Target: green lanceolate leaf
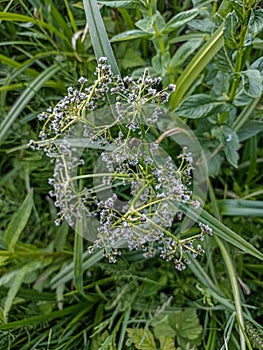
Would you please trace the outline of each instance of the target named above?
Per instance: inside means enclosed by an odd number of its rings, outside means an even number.
[[[26,197],[24,201],[17,212],[13,217],[7,228],[6,232],[5,230],[4,238],[9,250],[13,251],[17,241],[18,240],[20,235],[25,227],[30,216],[33,205],[33,191],[30,191]]]
[[[224,40],[226,47],[227,47],[234,50],[238,48],[237,34],[239,25],[239,22],[238,17],[235,11],[234,11],[230,13],[229,13],[226,18],[225,20],[224,33]]]
[[[197,94],[191,96],[182,102],[180,106],[174,112],[180,116],[189,118],[194,119],[206,117],[212,114],[215,114],[220,112],[224,112],[229,110],[229,105],[224,101],[220,101],[214,100],[211,96],[204,94]]]
[[[197,53],[192,59],[180,76],[176,82],[176,86],[177,86],[176,90],[171,97],[170,102],[171,109],[174,110],[180,103],[186,93],[192,85],[202,71],[212,59],[221,48],[223,45],[223,25],[221,25],[210,38],[207,42]]]
[[[111,66],[112,72],[115,74],[121,75],[120,74],[109,40],[106,31],[99,9],[98,5],[96,0],[84,0],[83,2],[88,25],[89,27],[89,31],[97,61],[101,57],[107,57],[108,62]]]
[[[126,0],[105,1],[99,0],[98,3],[111,7],[116,8],[136,9],[144,9],[145,7],[143,3],[143,1],[138,0],[134,0],[124,1]]]
[[[186,11],[176,14],[165,26],[162,31],[163,34],[167,34],[181,27],[193,19],[198,15],[199,11],[198,9],[193,9]]]
[[[138,29],[139,30],[133,29],[135,30],[130,30],[116,35],[111,38],[111,42],[116,42],[130,40],[141,38],[149,38],[150,36],[149,34],[143,31]]]

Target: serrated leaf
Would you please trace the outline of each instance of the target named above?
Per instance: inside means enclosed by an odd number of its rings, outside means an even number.
[[[136,349],[143,350],[155,350],[156,348],[154,337],[151,331],[147,329],[146,330],[142,328],[137,329],[127,328],[128,335],[131,342],[135,344]]]
[[[192,9],[187,11],[181,12],[177,14],[172,18],[169,21],[165,26],[162,31],[163,34],[167,34],[179,28],[193,19],[198,15],[199,11],[198,9]]]
[[[141,9],[145,8],[145,7],[142,1],[138,0],[134,0],[124,1],[120,0],[110,1],[106,1],[98,0],[98,3],[111,7],[116,8],[136,9]]]
[[[138,29],[139,30],[134,29],[136,30],[130,30],[119,34],[114,36],[111,38],[111,42],[117,42],[121,41],[130,40],[141,38],[145,38],[149,37],[149,34],[143,31]]]
[[[249,20],[248,30],[252,35],[254,37],[258,34],[263,30],[263,9],[258,9],[253,12]]]
[[[240,72],[240,74],[242,78],[243,90],[249,97],[256,98],[262,95],[263,89],[262,79],[261,75],[259,71],[254,69],[250,69],[245,71]]]
[[[8,246],[9,251],[13,251],[17,241],[18,240],[20,235],[25,227],[30,216],[33,205],[33,191],[30,191],[24,200],[22,204],[15,215],[14,215],[5,232],[4,237],[5,241]]]
[[[180,106],[174,112],[180,116],[195,119],[206,117],[209,115],[214,114],[221,112],[228,111],[230,107],[225,101],[218,101],[208,95],[204,94],[198,94],[191,96],[182,102]]]
[[[154,333],[155,337],[159,339],[159,338],[163,336],[173,338],[176,336],[176,333],[174,329],[170,326],[168,315],[163,316],[158,318],[160,318],[154,325]]]
[[[238,48],[238,43],[236,39],[237,37],[237,33],[239,25],[239,22],[238,17],[235,11],[233,11],[226,16],[224,29],[223,30],[224,36],[224,40],[225,46],[229,47],[229,48],[234,50]]]
[[[160,349],[165,350],[176,350],[174,343],[174,338],[169,337],[165,336],[160,336],[159,339],[160,345]]]
[[[202,328],[199,322],[199,320],[195,309],[187,309],[180,311],[176,311],[169,315],[169,323],[171,327],[175,330],[177,336],[181,338],[190,339],[188,340],[193,340],[198,338],[202,332]]]

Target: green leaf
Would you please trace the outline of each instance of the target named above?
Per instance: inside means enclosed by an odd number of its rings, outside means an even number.
[[[239,25],[239,22],[238,17],[235,11],[233,11],[226,16],[224,30],[223,29],[224,36],[224,40],[225,46],[233,50],[237,49],[238,47],[238,43],[236,39]]]
[[[34,263],[30,263],[30,264],[25,265],[21,268],[17,270],[16,271],[16,275],[11,286],[10,286],[4,305],[4,318],[5,322],[7,322],[8,314],[10,310],[14,300],[21,286],[26,275],[31,268]]]
[[[83,0],[84,8],[89,28],[89,31],[91,38],[95,54],[97,61],[101,57],[107,57],[108,61],[108,64],[111,64],[112,72],[117,75],[121,75],[120,74],[116,61],[114,54],[111,47],[101,15],[99,9],[98,5],[96,0]]]
[[[236,200],[229,199],[225,200],[218,200],[218,204],[220,211],[222,215],[235,216],[242,216],[259,217],[263,217],[263,201],[241,200]]]
[[[253,36],[254,37],[258,34],[263,30],[263,9],[258,9],[254,11],[253,11],[251,16],[249,20],[248,29],[248,30]]]
[[[162,30],[162,34],[167,34],[181,27],[193,19],[198,15],[199,11],[198,9],[192,9],[187,11],[181,12],[177,14],[171,19],[169,21]]]
[[[150,37],[150,35],[141,30],[139,30],[133,29],[135,30],[130,30],[119,34],[114,36],[111,38],[111,42],[117,42],[121,41],[130,40],[141,38],[145,38]]]
[[[135,23],[136,27],[137,27],[144,32],[148,33],[149,34],[154,34],[154,28],[153,28],[155,20],[156,20],[157,16],[157,14],[156,14],[152,16],[143,17],[145,18],[141,19]]]
[[[119,8],[136,9],[144,9],[145,7],[142,1],[138,0],[134,0],[124,1],[120,0],[110,1],[106,1],[98,0],[98,3],[111,7],[115,8]]]
[[[239,148],[239,140],[237,135],[233,129],[225,125],[218,128],[214,129],[215,131],[214,134],[224,146],[224,151],[227,159],[229,163],[235,167],[237,167],[237,163],[239,158],[238,152],[237,152]],[[215,134],[216,131],[217,134]]]
[[[244,92],[250,97],[255,98],[260,97],[263,91],[262,77],[260,73],[260,71],[254,69],[250,69],[245,71],[240,72],[241,78],[242,76],[242,81]]]
[[[251,244],[244,239],[239,235],[226,226],[221,222],[204,210],[201,213],[199,219],[199,214],[189,207],[184,204],[180,204],[179,209],[184,213],[192,219],[197,221],[201,219],[202,222],[209,225],[213,230],[214,234],[238,248],[251,255],[263,261],[263,254]]]
[[[160,349],[165,350],[176,350],[174,343],[174,338],[169,337],[165,336],[160,336],[159,339],[160,345]]]
[[[24,200],[22,204],[17,212],[13,217],[6,230],[4,236],[5,242],[7,243],[9,251],[13,251],[17,241],[18,240],[20,235],[25,227],[30,216],[33,205],[33,191],[30,191]]]
[[[169,315],[169,322],[170,326],[174,329],[177,336],[191,340],[198,339],[202,332],[202,326],[200,325],[196,310],[191,308],[192,309],[187,309],[180,311],[176,311]]]
[[[121,62],[124,69],[137,67],[140,66],[145,66],[145,62],[137,52],[138,51],[132,50],[134,49],[129,48],[126,52]]]
[[[131,328],[127,328],[128,335],[131,342],[135,345],[136,349],[143,350],[155,350],[156,348],[154,337],[151,331],[147,329],[140,328],[136,329]]]
[[[169,320],[168,315],[163,316],[162,314],[158,316],[157,320],[154,324],[154,333],[155,337],[159,339],[163,336],[173,338],[176,336],[176,332],[172,327],[170,324]]]
[[[76,229],[74,243],[74,280],[76,288],[80,293],[84,294],[83,287],[83,237],[81,233],[82,226],[78,220],[76,224]]]
[[[214,100],[211,96],[204,94],[197,94],[191,96],[182,102],[180,106],[174,112],[180,116],[189,118],[194,119],[206,117],[212,114],[220,113],[229,110],[229,105],[224,101],[220,101]]]
[[[185,63],[189,56],[193,54],[200,46],[202,42],[202,40],[190,40],[180,46],[176,51],[169,64],[170,68],[172,68],[174,69],[181,66],[184,62]]]
[[[10,133],[12,131],[11,126],[19,115],[20,115],[22,111],[29,102],[36,94],[37,91],[44,85],[46,81],[57,73],[62,67],[59,65],[56,64],[52,65],[37,76],[37,78],[33,80],[19,97],[6,116],[2,122],[0,126],[0,143],[1,145]]]
[[[221,48],[223,45],[223,26],[222,24],[210,38],[207,42],[197,53],[192,59],[180,76],[176,82],[177,89],[172,95],[170,100],[171,110],[173,110],[179,105],[185,94],[190,88],[203,70]]]
[[[240,142],[244,141],[258,134],[259,133],[263,132],[263,121],[253,120],[254,121],[249,121],[245,122],[239,130],[237,134]]]

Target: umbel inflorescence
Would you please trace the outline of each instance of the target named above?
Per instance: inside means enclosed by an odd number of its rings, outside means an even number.
[[[69,86],[67,95],[52,108],[39,115],[39,120],[43,121],[43,127],[40,133],[40,141],[30,141],[30,146],[36,149],[43,149],[54,163],[54,177],[48,181],[53,187],[49,194],[54,197],[55,205],[58,209],[57,226],[65,219],[75,230],[94,243],[88,248],[91,253],[98,248],[104,250],[104,254],[112,264],[121,253],[121,248],[126,247],[130,250],[141,250],[145,257],[159,256],[166,261],[174,261],[177,270],[183,270],[189,262],[189,255],[196,257],[204,253],[200,243],[206,234],[212,235],[211,227],[199,222],[199,229],[191,236],[180,237],[180,223],[184,217],[179,208],[181,202],[195,209],[201,204],[193,198],[192,187],[192,173],[194,169],[192,154],[184,147],[179,155],[175,156],[161,148],[158,139],[160,132],[156,123],[162,116],[161,105],[169,100],[169,92],[174,91],[175,87],[172,83],[166,89],[158,89],[162,78],[152,78],[147,68],[138,80],[130,76],[122,78],[113,74],[106,58],[100,58],[95,74],[96,78],[91,85],[87,85],[87,78],[80,77],[78,90]],[[90,161],[94,164],[91,172]]]

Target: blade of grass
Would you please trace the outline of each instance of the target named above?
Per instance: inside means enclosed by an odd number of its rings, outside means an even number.
[[[74,248],[74,280],[76,289],[82,294],[84,294],[83,287],[83,238],[81,234],[79,232],[80,227],[82,226],[81,223],[77,224],[77,228],[75,233]]]
[[[263,254],[252,245],[233,231],[226,226],[221,222],[204,210],[201,212],[200,216],[195,211],[184,204],[180,204],[181,211],[194,220],[197,221],[199,217],[203,223],[208,224],[213,230],[214,234],[233,245],[247,253],[263,261]]]
[[[220,49],[222,48],[224,40],[223,39],[223,23],[213,34],[204,46],[200,49],[187,66],[182,73],[176,82],[176,91],[172,94],[170,102],[171,109],[174,110],[180,103],[186,93],[199,75]]]
[[[108,38],[104,24],[102,19],[98,5],[96,0],[83,0],[84,8],[89,28],[89,31],[91,38],[95,54],[97,61],[101,57],[107,57],[108,61],[111,66],[113,74],[120,75],[116,60]]]
[[[222,215],[237,216],[248,216],[255,217],[253,216],[262,217],[263,215],[263,201],[241,200],[228,199],[226,200],[219,200],[218,202],[218,206]]]
[[[34,97],[37,91],[43,86],[46,81],[57,73],[61,68],[59,65],[56,64],[51,66],[41,73],[24,91],[17,100],[8,113],[2,122],[0,126],[0,146],[11,132],[11,126],[30,100]]]
[[[24,200],[22,204],[17,212],[13,217],[7,228],[7,229],[4,234],[4,238],[6,243],[7,243],[9,251],[13,252],[17,241],[19,237],[26,225],[31,213],[33,206],[33,191],[30,191]]]
[[[231,256],[226,246],[219,238],[215,236],[216,243],[220,249],[223,258],[227,269],[228,275],[230,281],[232,292],[233,297],[235,305],[236,314],[239,326],[239,334],[240,340],[241,350],[246,350],[246,341],[244,335],[244,319],[243,315],[242,304],[240,294],[240,289],[239,291],[237,276]],[[209,193],[213,208],[215,208],[215,213],[218,220],[221,220],[221,215],[220,217],[218,205],[216,199],[211,183],[209,183]]]
[[[7,323],[8,324],[0,324],[0,330],[7,330],[22,327],[52,320],[58,318],[62,318],[67,315],[72,315],[76,312],[85,308],[89,309],[91,304],[87,303],[77,303],[76,305],[67,307],[62,310],[50,312],[51,313],[46,313],[41,315],[35,316],[21,320]]]

